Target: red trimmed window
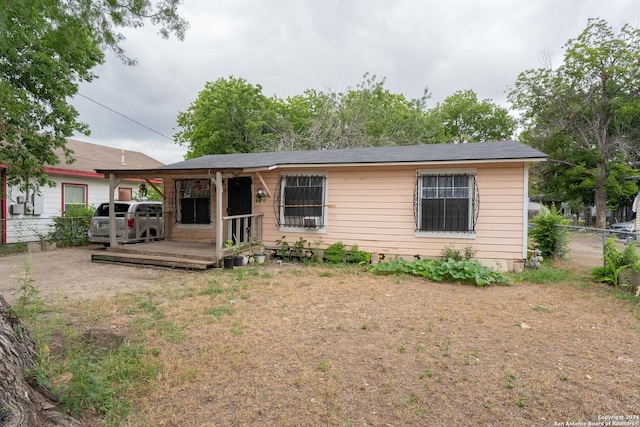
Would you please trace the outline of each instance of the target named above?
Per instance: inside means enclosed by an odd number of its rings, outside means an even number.
[[[84,184],[80,184],[62,183],[62,195],[63,199],[62,201],[63,215],[74,205],[79,205],[85,207],[87,206],[88,185]]]

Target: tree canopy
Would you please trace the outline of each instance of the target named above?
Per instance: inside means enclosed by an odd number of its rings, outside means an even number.
[[[510,116],[507,109],[497,106],[489,100],[478,101],[476,93],[470,89],[456,92],[437,105],[432,112],[444,128],[445,138],[448,142],[465,142],[498,141],[512,138],[516,127],[516,120]]]
[[[166,38],[172,33],[182,39],[188,24],[176,12],[181,0],[166,0],[156,6],[149,0],[74,0],[60,1],[38,0],[5,0],[0,8],[0,109],[0,163],[7,166],[7,177],[10,184],[39,186],[50,183],[44,171],[44,165],[58,163],[55,149],[63,149],[67,158],[70,153],[65,147],[65,139],[77,131],[88,134],[88,126],[80,121],[77,110],[67,101],[77,93],[79,84],[97,78],[91,69],[105,61],[104,51],[110,49],[126,64],[136,64],[120,46],[125,37],[118,31],[125,27],[140,27],[149,22],[160,27],[160,34]]]
[[[179,114],[177,121],[182,130],[175,134],[176,141],[189,147],[186,158],[192,158],[214,153],[219,154],[242,153],[253,151],[264,151],[272,146],[275,108],[275,102],[262,94],[262,86],[249,84],[245,79],[231,76],[227,79],[221,78],[213,82],[207,82],[204,89],[199,93],[197,98],[186,111]]]
[[[479,102],[474,91],[458,92],[430,111],[427,107],[429,92],[425,89],[422,97],[408,100],[404,95],[394,93],[385,87],[386,81],[366,72],[361,83],[344,91],[321,91],[310,89],[301,94],[283,99],[276,97],[267,98],[262,92],[262,87],[232,76],[207,83],[196,99],[185,112],[178,113],[178,123],[181,129],[175,136],[178,143],[188,146],[188,158],[209,154],[261,151],[270,151],[420,144],[451,142],[472,142],[490,139],[506,139],[512,136],[515,123],[506,110],[486,100]]]
[[[550,160],[541,173],[546,188],[561,196],[578,197],[588,204],[596,203],[596,227],[605,228],[607,207],[611,196],[628,197],[638,190],[636,185],[614,185],[627,177],[638,173],[630,167],[636,165],[639,151],[637,123],[640,112],[640,66],[640,30],[627,24],[616,31],[603,19],[590,19],[586,28],[578,37],[567,42],[563,64],[554,69],[551,65],[521,73],[508,97],[513,106],[522,113],[523,140],[550,155]]]

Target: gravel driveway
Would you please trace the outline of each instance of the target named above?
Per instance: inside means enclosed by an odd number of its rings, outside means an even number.
[[[104,251],[103,247],[91,245],[82,247],[58,249],[51,251],[27,253],[0,257],[0,294],[11,304],[18,298],[18,291],[24,280],[26,270],[29,265],[29,276],[40,291],[40,296],[45,299],[59,298],[82,299],[90,299],[103,296],[111,296],[123,292],[151,287],[160,282],[175,278],[188,278],[198,273],[181,270],[174,270],[135,266],[91,262],[91,252],[96,251]]]

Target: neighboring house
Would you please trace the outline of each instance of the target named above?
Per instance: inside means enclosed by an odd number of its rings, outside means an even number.
[[[0,194],[2,198],[0,209],[1,244],[21,242],[36,241],[50,230],[51,218],[63,215],[70,205],[96,206],[100,203],[109,200],[109,182],[94,170],[101,168],[119,169],[140,168],[157,168],[164,164],[140,152],[120,149],[74,140],[67,140],[67,147],[73,151],[74,162],[68,165],[61,150],[56,151],[61,160],[58,164],[45,166],[45,171],[56,186],[39,188],[39,195],[32,190],[27,194],[16,187],[8,186],[6,180],[6,167],[0,164]],[[142,180],[125,180],[118,183],[115,189],[115,199],[130,199],[137,194]]]
[[[477,253],[477,258],[485,264],[511,270],[521,265],[527,254],[528,168],[530,164],[546,160],[545,154],[514,141],[460,144],[445,144],[308,151],[210,155],[145,171],[108,169],[97,170],[106,177],[157,177],[163,179],[167,234],[170,240],[214,243],[217,256],[222,258],[224,241],[232,237],[240,241],[246,241],[249,234],[260,237],[266,246],[275,246],[283,236],[290,245],[301,238],[314,245],[318,242],[321,248],[341,240],[348,247],[354,244],[377,257],[438,257],[447,245],[461,250],[470,245]],[[263,203],[259,203],[262,193],[268,195]]]

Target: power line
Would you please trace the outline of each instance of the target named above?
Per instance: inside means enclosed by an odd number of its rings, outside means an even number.
[[[134,123],[161,136],[175,143],[177,142],[172,138],[162,133],[131,118],[93,99],[78,92],[78,95],[106,109]]]

